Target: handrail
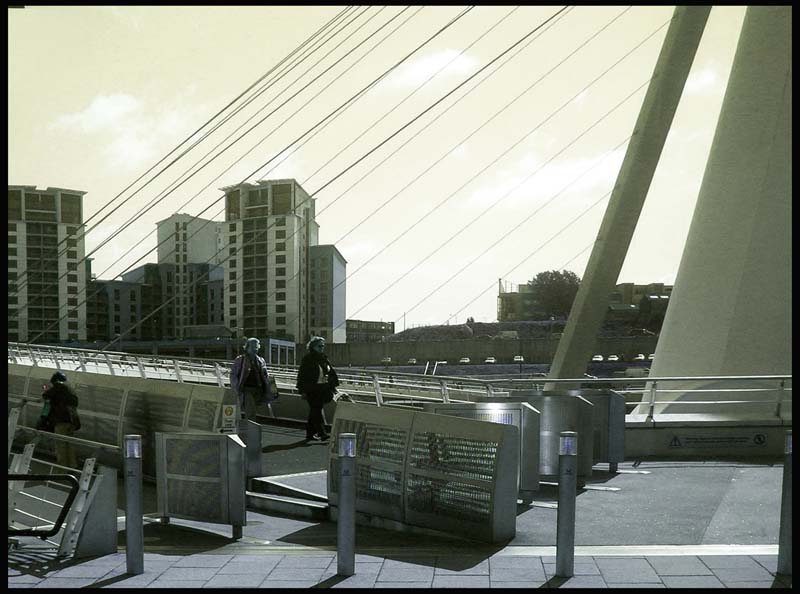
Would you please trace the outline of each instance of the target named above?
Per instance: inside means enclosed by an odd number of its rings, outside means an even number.
[[[70,484],[70,491],[67,499],[61,509],[53,527],[48,529],[34,528],[29,528],[23,529],[8,527],[8,534],[18,536],[35,536],[45,540],[49,537],[53,536],[60,531],[73,502],[77,495],[80,486],[78,480],[73,476],[69,474],[54,474],[50,475],[38,474],[8,474],[8,481],[39,482],[65,482]]]
[[[40,430],[30,427],[22,425],[17,425],[17,430],[32,433],[37,436],[58,441],[62,441],[88,447],[104,449],[116,453],[122,453],[121,447],[115,445],[78,438],[72,436],[62,435]]]

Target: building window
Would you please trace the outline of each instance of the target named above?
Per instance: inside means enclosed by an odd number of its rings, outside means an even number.
[[[284,267],[279,267],[277,268],[276,269],[276,276],[285,276],[286,274],[286,268]]]
[[[285,242],[275,243],[275,251],[284,251],[286,250],[286,246]]]
[[[277,292],[275,295],[276,302],[277,301],[285,301],[286,299],[286,293],[284,292]]]
[[[276,280],[275,283],[275,288],[278,289],[285,289],[286,287],[286,281],[284,280]]]
[[[275,234],[276,239],[285,239],[286,237],[286,231],[284,230],[277,230],[276,229]]]
[[[286,324],[286,320],[285,316],[280,316],[282,317],[276,317],[276,324],[282,326],[283,326]]]
[[[239,198],[240,194],[239,190],[234,190],[226,195],[226,215],[229,220],[240,218],[240,203]]]
[[[286,262],[286,256],[284,255],[276,255],[275,258],[275,263],[278,264],[285,264]]]
[[[73,286],[68,286],[67,289],[67,294],[71,294],[76,295],[77,293],[77,287]]]
[[[284,313],[286,312],[286,308],[285,304],[278,304],[280,305],[276,305],[276,313]]]
[[[234,272],[229,272],[229,281],[235,281],[236,279],[236,273]]]
[[[61,194],[61,222],[64,223],[80,224],[81,220],[81,198],[79,195],[65,194]]]

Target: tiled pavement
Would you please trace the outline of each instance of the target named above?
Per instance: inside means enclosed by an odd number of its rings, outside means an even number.
[[[145,574],[127,577],[124,552],[65,565],[55,561],[28,563],[22,554],[9,553],[8,584],[9,588],[155,587],[178,588],[307,588],[311,587],[396,588],[525,588],[536,587],[581,588],[754,588],[791,587],[791,578],[775,575],[777,555],[575,556],[574,577],[567,579],[555,577],[555,557],[496,553],[490,557],[457,555],[384,557],[360,554],[356,555],[356,574],[348,578],[336,576],[337,562],[334,552],[292,551],[282,555],[271,550],[269,554],[209,554],[175,555],[145,554]]]

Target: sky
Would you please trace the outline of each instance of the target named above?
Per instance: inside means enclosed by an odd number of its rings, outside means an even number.
[[[559,6],[477,6],[415,53],[298,148],[294,140],[407,55],[466,8],[457,6],[359,6],[344,16],[339,33],[278,80],[260,96],[145,187],[141,180],[113,204],[141,190],[123,206],[107,209],[88,223],[87,252],[98,246],[142,207],[166,196],[125,231],[92,254],[94,274],[105,279],[155,259],[155,223],[178,211],[223,220],[221,187],[259,179],[294,178],[315,197],[321,244],[334,243],[348,262],[347,318],[395,321],[397,330],[416,325],[496,320],[498,278],[513,288],[545,270],[566,268],[582,276],[673,11],[673,6],[578,6],[564,12],[352,168],[353,163],[563,7]],[[84,219],[89,218],[336,15],[344,6],[50,7],[9,8],[9,184],[85,190]],[[674,282],[713,136],[746,7],[713,7],[618,282]],[[179,187],[175,183],[208,159],[271,112],[270,116]]]

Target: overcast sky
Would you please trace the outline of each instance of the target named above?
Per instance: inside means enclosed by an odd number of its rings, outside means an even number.
[[[465,7],[359,7],[346,17],[353,22],[91,232],[86,251],[95,247],[143,205],[149,203],[249,117],[239,135],[308,82],[316,81],[93,256],[93,272],[103,279],[116,276],[155,246],[155,223],[177,211],[206,216],[222,220],[221,187],[255,179],[294,178],[316,198],[321,243],[335,243],[348,262],[347,317],[398,322],[398,331],[405,326],[466,320],[495,321],[498,277],[516,286],[543,270],[567,268],[582,276],[613,183],[664,37],[674,7],[575,7],[556,20],[499,69],[490,68],[332,184],[327,181],[562,7],[556,6],[478,6],[400,66],[297,151],[250,175],[296,138],[459,14]],[[9,183],[86,190],[84,217],[90,216],[345,7],[107,7],[86,6],[9,9]],[[714,7],[618,282],[674,282],[715,127],[746,7]],[[392,21],[322,77],[317,75],[395,16]],[[641,46],[584,91],[580,91],[644,39]],[[602,31],[557,68],[553,68],[604,27]],[[380,122],[345,150],[354,139],[381,117]],[[326,58],[322,57],[351,33],[355,33]],[[476,89],[455,101],[492,71]]]

